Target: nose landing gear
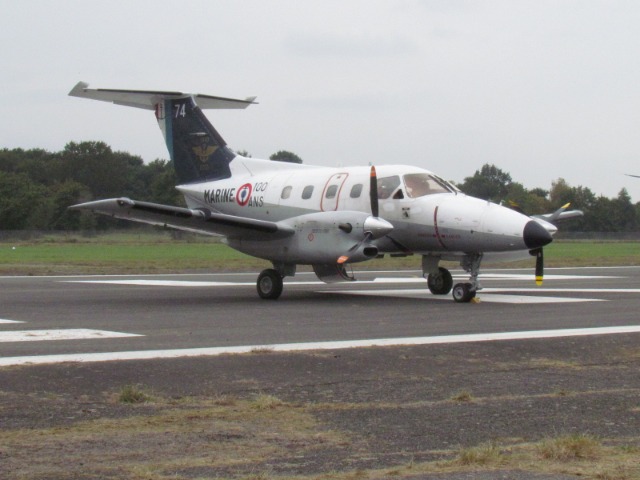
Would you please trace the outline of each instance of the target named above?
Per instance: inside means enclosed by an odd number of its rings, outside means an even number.
[[[452,294],[455,301],[461,303],[468,303],[473,300],[476,296],[477,291],[483,289],[478,280],[479,271],[482,258],[482,253],[478,254],[470,254],[465,256],[461,261],[461,265],[464,270],[470,274],[470,281],[465,283],[458,283],[453,288]]]

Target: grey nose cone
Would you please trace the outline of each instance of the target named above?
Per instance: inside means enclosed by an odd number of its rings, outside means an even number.
[[[523,232],[523,239],[526,246],[530,249],[539,248],[551,243],[552,239],[551,235],[544,227],[534,220],[530,220],[525,226]]]

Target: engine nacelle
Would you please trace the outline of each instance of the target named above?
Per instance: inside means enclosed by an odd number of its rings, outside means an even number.
[[[320,212],[298,216],[284,221],[289,226],[294,228],[296,232],[290,243],[290,252],[292,257],[296,257],[296,263],[304,263],[316,265],[332,265],[346,262],[350,263],[363,261],[373,258],[378,255],[378,248],[370,243],[371,239],[376,238],[390,231],[394,227],[384,220],[375,218],[365,212],[349,211],[333,211],[329,212]]]
[[[368,260],[378,255],[378,247],[371,242],[392,230],[393,226],[388,222],[364,212],[352,211],[332,211],[307,214],[287,219],[279,222],[296,232],[292,235],[273,239],[249,240],[229,237],[227,243],[234,248],[250,255],[286,264],[327,265],[332,266],[344,263],[353,263]]]

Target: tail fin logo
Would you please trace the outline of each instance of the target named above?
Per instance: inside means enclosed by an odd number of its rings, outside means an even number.
[[[207,163],[208,159],[213,155],[218,148],[218,146],[210,144],[210,139],[209,135],[198,135],[194,141],[195,145],[191,148],[193,152],[201,163]]]

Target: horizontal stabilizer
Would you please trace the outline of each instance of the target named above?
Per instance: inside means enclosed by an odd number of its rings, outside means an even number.
[[[243,109],[252,104],[255,104],[256,97],[248,97],[244,100],[219,97],[208,95],[166,91],[125,90],[109,89],[92,89],[88,88],[88,83],[80,82],[68,93],[72,96],[110,102],[115,104],[151,110],[155,109],[156,104],[168,99],[172,99],[193,97],[197,105],[202,109]]]
[[[135,201],[128,198],[114,198],[89,202],[72,206],[68,209],[77,210],[87,210],[121,219],[197,233],[211,235],[222,235],[231,238],[241,235],[243,239],[251,239],[253,232],[258,239],[271,239],[284,238],[294,234],[294,228],[278,223],[211,212],[207,210],[191,209],[145,202]]]

